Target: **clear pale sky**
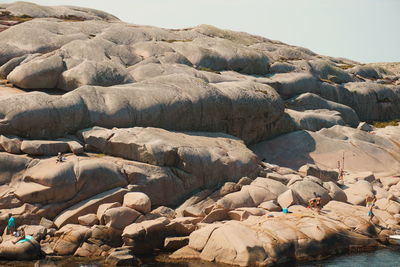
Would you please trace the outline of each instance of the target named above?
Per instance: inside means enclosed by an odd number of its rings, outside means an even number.
[[[167,28],[181,28],[193,26],[200,24],[210,24],[221,28],[248,32],[294,45],[306,47],[318,53],[331,56],[349,58],[363,63],[372,62],[389,62],[400,61],[400,0],[85,0],[32,0],[31,2],[43,5],[74,5],[94,8],[106,11],[127,22],[151,25]],[[0,0],[0,4],[11,1]]]

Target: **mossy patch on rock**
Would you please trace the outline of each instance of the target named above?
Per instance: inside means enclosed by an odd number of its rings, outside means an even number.
[[[384,128],[388,126],[398,126],[399,124],[399,120],[393,120],[389,121],[376,121],[372,122],[372,125],[377,128]]]

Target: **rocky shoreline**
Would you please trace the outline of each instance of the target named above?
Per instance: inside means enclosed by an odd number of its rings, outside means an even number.
[[[48,7],[25,2],[0,4],[0,229],[7,228],[9,213],[32,239],[13,245],[14,236],[3,233],[0,239],[0,260],[33,260],[56,257],[101,258],[110,266],[140,266],[140,256],[155,253],[168,253],[170,261],[199,260],[221,264],[248,266],[271,266],[288,262],[315,260],[356,250],[367,250],[395,244],[387,237],[400,231],[400,89],[399,63],[378,64],[362,64],[350,60],[319,55],[309,50],[258,36],[201,25],[192,28],[172,30],[126,23],[103,11],[68,6]],[[306,207],[316,195],[320,197],[321,211]],[[366,195],[376,199],[372,218],[366,205]]]

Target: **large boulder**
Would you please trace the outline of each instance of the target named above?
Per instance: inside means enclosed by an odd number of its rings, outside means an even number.
[[[317,131],[325,128],[329,128],[336,125],[343,125],[345,124],[339,112],[322,109],[299,111],[288,109],[286,109],[285,112],[290,118],[293,122],[296,129],[301,129],[313,131]]]
[[[90,214],[83,215],[79,217],[78,216],[78,221],[80,225],[88,226],[89,227],[94,225],[99,224],[99,219],[98,219],[96,214],[92,213],[88,213]]]
[[[272,85],[283,98],[286,99],[293,97],[300,94],[309,92],[312,93],[317,93],[320,91],[321,83],[319,80],[310,73],[301,73],[292,72],[288,73],[282,73],[276,74],[271,78],[276,82]]]
[[[371,79],[378,79],[382,78],[382,68],[375,67],[366,65],[358,65],[360,66],[356,66],[347,70],[350,73],[361,76],[361,77]]]
[[[145,194],[140,192],[131,192],[124,195],[123,206],[133,209],[140,212],[144,214],[149,213],[151,210],[151,201],[149,197]]]
[[[378,199],[375,204],[377,208],[388,211],[389,213],[394,214],[399,214],[400,212],[400,203],[397,202],[389,199]]]
[[[12,154],[20,154],[21,152],[21,145],[22,141],[21,138],[20,138],[16,136],[8,136],[0,135],[0,146],[2,151],[5,151]]]
[[[345,88],[352,93],[353,97],[350,99],[344,98],[339,100],[340,103],[347,105],[354,109],[362,121],[386,121],[398,118],[400,111],[399,105],[400,101],[400,96],[398,87],[391,85],[384,85],[371,82],[353,82],[345,84]]]
[[[67,224],[55,233],[59,237],[55,243],[53,249],[56,254],[64,256],[68,255],[72,255],[80,245],[84,242],[87,237],[87,235],[89,228],[85,226],[71,224]]]
[[[127,226],[131,224],[140,216],[139,212],[131,208],[125,207],[114,207],[116,208],[111,208],[105,211],[104,215],[104,222],[106,226],[122,230]]]
[[[338,176],[339,176],[338,172],[334,170],[329,170],[321,168],[313,164],[306,164],[299,169],[299,173],[300,173],[306,176],[313,176],[318,178],[325,182],[335,182],[338,180]]]
[[[325,182],[323,183],[323,187],[328,190],[330,196],[332,200],[344,202],[347,202],[347,196],[345,192],[335,183],[331,181],[329,182]]]
[[[118,202],[114,202],[110,203],[106,203],[99,205],[97,211],[96,215],[98,219],[101,224],[104,224],[104,214],[107,210],[111,208],[119,207],[122,205]]]
[[[21,151],[29,155],[40,156],[54,156],[60,153],[70,152],[70,147],[68,143],[63,141],[38,140],[23,140],[21,144]]]
[[[96,125],[106,127],[150,126],[173,130],[181,130],[223,132],[239,137],[248,142],[254,142],[275,134],[275,130],[268,126],[283,114],[283,103],[278,94],[270,86],[248,81],[242,82],[229,82],[212,85],[205,84],[203,80],[182,75],[167,75],[132,84],[107,87],[84,86],[63,96],[49,95],[37,92],[28,93],[0,100],[0,134],[15,134],[32,138],[46,138],[65,135],[65,133],[73,133],[78,130]],[[59,120],[59,114],[63,114],[63,120]],[[246,105],[250,100],[253,105]],[[187,114],[183,118],[180,114]],[[247,119],[243,120],[244,115]]]
[[[290,189],[278,196],[277,201],[281,208],[289,208],[290,206],[300,204],[301,201],[297,193],[294,191]]]
[[[77,203],[77,204],[70,206],[64,210],[60,213],[58,215],[55,219],[55,224],[57,227],[61,227],[69,223],[78,223],[78,218],[89,213],[93,213],[97,212],[101,205],[105,203],[122,202],[123,197],[128,191],[125,189],[119,187],[106,191]],[[102,223],[102,216],[98,218]],[[49,213],[46,209],[43,213]],[[48,210],[52,208],[51,204]]]
[[[158,219],[144,221],[140,223],[134,223],[126,227],[123,232],[122,236],[125,245],[132,246],[133,251],[140,254],[152,252],[156,248],[162,248],[164,244],[165,237],[169,235],[167,229],[167,225],[170,221],[163,217],[157,218]]]
[[[243,207],[256,207],[262,203],[266,201],[272,200],[276,200],[282,193],[288,190],[288,187],[281,183],[272,179],[264,178],[259,177],[253,182],[249,185],[243,186],[240,191],[228,194],[217,201],[216,205],[225,209],[230,210]]]
[[[216,71],[225,70],[233,70],[244,73],[251,74],[264,74],[268,73],[269,65],[269,58],[263,52],[243,46],[229,40],[218,38],[200,37],[187,44],[180,42],[173,43],[172,47],[188,59],[192,64],[201,68],[208,68]]]
[[[134,81],[127,71],[122,65],[112,62],[103,61],[99,62],[93,61],[86,61],[86,60],[78,65],[62,73],[61,77],[58,81],[57,87],[67,91],[70,91],[84,85],[93,85],[110,86],[112,85],[129,83]]]
[[[39,243],[33,238],[32,238],[27,241],[20,242],[13,244],[11,240],[5,241],[0,244],[0,258],[8,260],[24,260],[29,261],[39,259],[41,256],[41,252]]]
[[[289,186],[290,189],[297,193],[298,196],[302,203],[303,204],[308,204],[309,200],[315,197],[315,194],[320,196],[321,198],[321,205],[325,205],[326,204],[331,200],[331,197],[326,189],[320,185],[312,181],[302,180],[304,181],[298,181],[293,184]]]
[[[309,66],[311,72],[317,77],[321,80],[340,84],[352,82],[354,80],[352,76],[350,74],[326,60],[322,59],[313,59],[315,60],[311,60],[305,64],[307,68]]]
[[[67,201],[72,205],[80,201],[91,197],[95,195],[114,188],[127,185],[126,179],[124,178],[115,164],[101,159],[85,158],[72,156],[66,158],[66,161],[57,163],[56,158],[42,159],[37,164],[26,170],[23,180],[18,186],[15,193],[22,201],[30,203],[58,203]]]
[[[323,129],[317,132],[305,131],[298,131],[279,136],[273,139],[265,141],[251,147],[256,154],[265,161],[276,165],[298,169],[302,166],[308,163],[314,164],[324,169],[336,169],[338,165],[338,161],[342,161],[344,154],[345,166],[345,170],[352,172],[361,172],[367,169],[375,173],[398,173],[400,169],[399,158],[400,160],[400,150],[396,144],[395,138],[399,136],[400,127],[394,127],[388,130],[385,128],[376,130],[374,135],[366,132],[348,127],[338,125],[328,129]],[[286,149],[290,146],[290,150]]]
[[[365,199],[367,195],[369,196],[373,196],[373,188],[371,184],[367,181],[363,180],[359,180],[354,184],[350,184],[344,191],[347,197],[348,202],[353,204],[356,205],[365,205]]]
[[[110,266],[140,266],[142,265],[140,259],[136,258],[132,251],[128,248],[120,248],[114,250],[108,255],[106,259],[106,263]]]
[[[145,193],[151,200],[152,205],[156,206],[160,205],[173,206],[179,205],[186,198],[189,191],[191,192],[191,188],[186,188],[182,182],[182,179],[191,179],[192,175],[185,174],[181,172],[177,171],[177,169],[163,166],[158,166],[132,161],[125,161],[122,167],[122,171],[130,184],[134,185],[132,190],[139,191]]]
[[[0,185],[4,185],[10,183],[13,178],[21,177],[31,161],[31,159],[24,156],[19,156],[3,152],[0,152]]]
[[[39,57],[34,60],[22,65],[18,66],[13,71],[8,74],[7,79],[14,84],[20,87],[29,89],[46,88],[55,88],[58,81],[58,77],[65,69],[62,57],[59,55],[55,54],[50,56],[46,55]]]
[[[343,119],[345,123],[353,127],[357,126],[359,122],[358,116],[355,111],[351,108],[342,104],[327,100],[315,94],[311,93],[305,93],[290,99],[286,101],[287,107],[299,111],[310,110],[323,109],[334,110],[340,112],[340,115]]]
[[[200,188],[212,188],[225,181],[238,181],[242,176],[256,177],[261,170],[258,158],[239,140],[231,136],[215,133],[171,132],[163,129],[149,128],[107,129],[97,127],[81,131],[84,141],[95,151],[132,160],[144,162],[148,164],[139,164],[128,161],[122,170],[127,176],[130,183],[136,185],[135,191],[142,191],[150,197],[153,205],[166,205],[177,204],[190,193]]]

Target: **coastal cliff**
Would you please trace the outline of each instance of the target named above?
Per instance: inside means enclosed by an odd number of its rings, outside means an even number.
[[[0,241],[0,259],[13,260],[39,259],[48,256],[102,257],[111,265],[141,263],[137,256],[159,251],[170,252],[171,261],[200,260],[245,266],[269,266],[290,261],[314,260],[354,250],[376,248],[390,243],[388,236],[400,230],[400,125],[400,63],[362,64],[351,60],[319,55],[307,49],[258,36],[202,25],[184,29],[167,29],[126,23],[106,12],[85,8],[65,6],[50,7],[24,2],[0,4],[0,228],[7,226],[8,215],[12,214],[18,226],[26,224],[25,231],[35,242],[12,245],[13,237],[4,233]],[[372,218],[365,207],[366,196],[376,196]],[[309,202],[317,194],[321,199],[321,211],[307,208]]]

